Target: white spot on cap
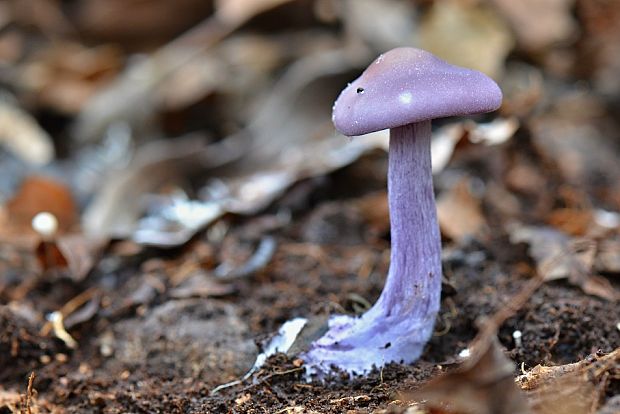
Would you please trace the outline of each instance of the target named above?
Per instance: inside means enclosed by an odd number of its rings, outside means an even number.
[[[404,92],[399,95],[399,101],[404,104],[407,105],[411,103],[412,101],[413,95],[409,92]]]
[[[44,237],[51,237],[57,232],[58,228],[58,221],[56,217],[51,213],[47,212],[40,212],[33,217],[31,224],[33,229],[39,234]]]

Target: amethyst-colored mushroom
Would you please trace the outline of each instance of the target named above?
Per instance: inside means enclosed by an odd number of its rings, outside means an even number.
[[[391,230],[391,262],[386,282],[380,298],[368,311],[359,317],[337,315],[330,318],[328,331],[311,345],[308,351],[301,355],[310,373],[328,373],[332,367],[360,374],[392,362],[411,363],[417,359],[432,334],[435,320],[439,309],[442,273],[440,232],[438,227],[431,171],[430,143],[431,139],[431,120],[435,118],[488,112],[497,109],[501,105],[502,93],[494,81],[480,72],[451,65],[428,52],[413,48],[397,48],[380,56],[353,82],[340,94],[333,107],[333,121],[337,129],[345,135],[354,136],[390,128],[388,190]]]

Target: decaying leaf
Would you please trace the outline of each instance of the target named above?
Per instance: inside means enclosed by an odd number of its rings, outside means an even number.
[[[132,48],[152,48],[189,28],[209,15],[213,9],[212,1],[196,0],[178,0],[174,2],[162,0],[84,0],[63,8],[71,18],[71,22],[82,35],[102,41],[126,45]]]
[[[592,242],[579,241],[557,230],[548,227],[516,226],[510,232],[511,243],[517,243],[524,242],[530,245],[529,253],[537,263],[538,273],[544,275],[546,280],[551,280],[567,278],[570,283],[580,287],[585,292],[612,301],[620,300],[620,294],[606,278],[593,274],[594,265],[597,255],[597,245]]]
[[[616,239],[602,240],[598,247],[598,251],[595,263],[596,270],[608,273],[620,273],[620,240]]]
[[[431,381],[420,390],[406,395],[404,399],[422,401],[435,412],[449,414],[532,414],[523,395],[515,384],[513,376],[514,365],[504,354],[496,338],[487,341],[483,340],[475,343],[471,358],[466,360],[461,368]]]
[[[162,142],[150,151],[138,154],[141,161],[136,160],[129,168],[110,177],[97,198],[86,211],[84,226],[93,234],[101,236],[132,237],[140,243],[164,246],[175,246],[186,242],[194,233],[225,213],[254,214],[269,204],[289,186],[300,179],[321,175],[350,163],[371,149],[385,147],[387,140],[387,130],[350,140],[334,134],[330,121],[330,107],[337,89],[338,75],[350,69],[351,63],[337,51],[329,51],[305,58],[293,65],[277,85],[247,129],[218,143],[201,147],[188,142],[188,147]],[[196,174],[199,170],[203,175],[210,170],[217,171],[217,179],[210,180],[201,191],[202,200],[172,204],[180,207],[184,214],[177,214],[180,210],[168,208],[146,217],[136,225],[144,195],[154,190],[164,182],[175,182],[175,173]],[[195,220],[191,220],[190,210],[205,212]]]
[[[38,260],[43,270],[48,271],[66,272],[66,275],[76,281],[83,280],[97,262],[103,250],[107,245],[107,240],[100,240],[90,239],[79,233],[73,233],[71,234],[61,235],[53,240],[44,240],[39,243],[35,251]]]
[[[569,184],[586,189],[597,198],[607,199],[613,207],[617,203],[616,196],[620,190],[620,165],[617,158],[613,137],[618,133],[617,128],[605,126],[598,121],[602,110],[589,93],[581,92],[561,96],[555,103],[555,113],[533,118],[529,124],[534,145],[546,157],[554,162],[565,181]]]
[[[576,35],[576,23],[572,16],[572,7],[576,0],[523,0],[519,1],[503,0],[491,0],[508,21],[515,34],[520,46],[525,49],[537,51],[569,41]]]
[[[132,62],[121,75],[105,88],[98,91],[84,106],[78,115],[72,131],[73,138],[81,142],[92,142],[100,139],[107,129],[115,123],[124,122],[133,130],[143,131],[151,124],[157,108],[163,103],[162,97],[157,95],[160,86],[167,82],[188,64],[201,57],[204,52],[220,42],[251,17],[290,0],[238,0],[232,1],[220,2],[218,11],[147,57]],[[108,1],[91,1],[107,8]],[[169,14],[163,14],[165,21],[171,20]],[[161,2],[164,9],[169,7],[165,2]],[[118,2],[114,2],[116,6],[118,14]]]
[[[437,210],[439,223],[442,233],[454,240],[462,242],[469,237],[479,235],[487,229],[487,225],[482,212],[479,199],[472,194],[470,180],[463,179],[451,189],[442,193],[437,202]]]
[[[52,47],[43,51],[24,65],[19,74],[17,81],[21,87],[28,91],[41,106],[53,108],[67,114],[73,114],[79,111],[89,98],[112,79],[122,66],[120,50],[116,47],[109,45],[88,48],[77,43],[69,42],[60,42]]]
[[[191,136],[174,140],[160,141],[155,141],[138,149],[130,165],[124,168],[109,172],[97,195],[85,211],[83,219],[83,225],[87,233],[95,237],[102,237],[109,236],[122,238],[129,237],[134,231],[138,220],[144,208],[141,196],[153,192],[159,187],[167,183],[174,183],[178,177],[191,171],[202,164],[209,165],[208,161],[214,157],[228,158],[224,148],[219,147],[211,148],[213,154],[205,150],[205,144],[203,138]]]
[[[482,4],[452,0],[447,1],[434,2],[431,10],[422,22],[419,33],[421,47],[454,64],[479,70],[493,77],[499,76],[502,72],[505,57],[512,48],[514,41],[511,34],[497,15],[494,10]]]
[[[592,414],[596,413],[602,394],[609,379],[613,377],[617,378],[620,373],[620,347],[614,351],[606,355],[592,355],[581,361],[572,364],[548,367],[538,365],[523,375],[517,378],[517,382],[523,390],[527,391],[527,396],[536,414]]]

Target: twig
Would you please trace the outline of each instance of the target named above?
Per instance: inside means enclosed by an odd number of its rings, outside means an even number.
[[[59,311],[55,311],[48,315],[48,319],[52,325],[52,329],[56,337],[62,340],[68,348],[73,349],[77,348],[78,344],[76,340],[67,332],[64,326],[63,319],[63,315]]]
[[[27,414],[32,414],[31,406],[31,402],[33,393],[33,385],[35,377],[35,373],[31,371],[28,381],[27,389],[25,397],[25,406],[20,409],[20,412],[24,412],[24,407]]]
[[[92,299],[97,292],[97,288],[93,287],[82,292],[68,301],[57,311],[62,317],[64,319],[90,300]],[[53,322],[51,319],[41,328],[40,333],[43,336],[47,336],[53,328]]]
[[[259,380],[256,385],[258,385],[266,382],[272,378],[277,376],[281,376],[296,372],[298,372],[304,369],[304,367],[296,367],[298,368],[293,368],[288,370],[282,371],[277,371],[267,375]]]
[[[273,257],[276,250],[277,244],[275,238],[267,235],[266,237],[262,238],[255,252],[244,264],[237,268],[230,269],[227,265],[223,264],[219,266],[215,269],[215,275],[222,280],[232,280],[251,276],[266,267]]]

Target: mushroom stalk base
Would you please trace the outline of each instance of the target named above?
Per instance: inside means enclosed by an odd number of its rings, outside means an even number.
[[[303,357],[308,373],[321,375],[331,372],[333,367],[352,373],[362,374],[391,362],[411,363],[418,359],[431,335],[440,303],[441,277],[441,243],[434,198],[431,169],[430,144],[431,134],[430,121],[424,121],[390,130],[388,185],[392,245],[390,269],[381,296],[372,308],[358,318],[342,315],[331,316],[327,333],[313,343]]]

